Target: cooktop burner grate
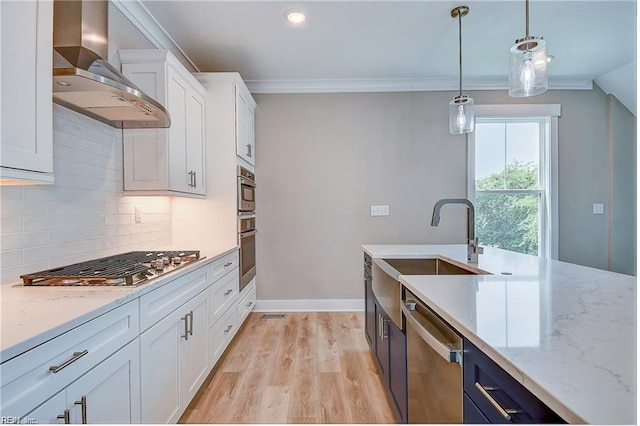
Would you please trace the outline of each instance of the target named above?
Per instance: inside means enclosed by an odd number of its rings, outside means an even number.
[[[167,257],[170,262],[175,258],[180,258],[179,262],[173,263],[169,271],[199,259],[200,251],[136,251],[126,253],[78,263],[33,273],[21,275],[24,285],[133,285],[146,280],[152,275],[157,276],[167,271],[154,270],[150,262]],[[153,273],[148,272],[153,269]]]

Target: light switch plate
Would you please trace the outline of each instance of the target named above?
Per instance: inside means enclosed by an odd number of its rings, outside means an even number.
[[[371,216],[389,216],[389,206],[387,205],[372,205],[371,208]]]
[[[604,204],[602,203],[594,203],[593,206],[593,214],[596,215],[600,215],[604,214]]]

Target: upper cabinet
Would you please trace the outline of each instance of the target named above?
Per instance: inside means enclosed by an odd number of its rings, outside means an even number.
[[[52,90],[53,7],[53,2],[49,0],[37,1],[0,1],[0,31],[1,61],[0,82],[1,98],[0,143],[1,147],[0,164],[0,184],[53,183],[53,172]]]
[[[254,167],[255,165],[255,144],[254,121],[254,113],[256,105],[245,84],[241,81],[234,84],[236,103],[236,155]]]
[[[171,126],[167,129],[128,129],[123,132],[124,156],[124,191],[131,195],[176,195],[198,197],[205,195],[205,170],[204,166],[205,152],[205,89],[168,50],[141,49],[141,50],[119,50],[123,74],[137,85],[141,90],[161,103],[170,112]]]

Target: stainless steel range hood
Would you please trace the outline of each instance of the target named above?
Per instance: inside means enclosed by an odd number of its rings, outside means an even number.
[[[53,101],[61,105],[117,128],[166,128],[170,126],[170,115],[163,106],[143,92],[104,59],[107,53],[107,34],[108,2],[104,0],[54,0]]]

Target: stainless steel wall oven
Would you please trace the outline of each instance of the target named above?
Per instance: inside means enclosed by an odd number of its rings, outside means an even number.
[[[255,240],[257,231],[255,228],[255,216],[243,217],[239,217],[238,234],[240,249],[240,291],[256,276],[256,251]]]
[[[255,239],[257,233],[255,220],[255,202],[256,186],[254,173],[242,167],[238,166],[238,241],[240,248],[240,291],[249,284],[256,274],[256,250]]]
[[[248,170],[238,165],[238,210],[239,214],[255,213],[255,195],[256,191],[255,174]]]

